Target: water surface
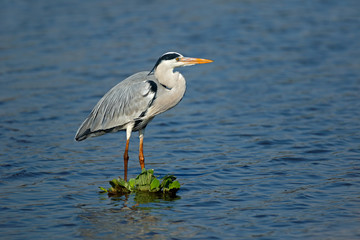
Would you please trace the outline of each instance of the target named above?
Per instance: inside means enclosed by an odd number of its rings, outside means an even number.
[[[0,202],[1,208],[0,235],[7,239],[299,239],[360,239],[360,136],[360,43],[359,1],[187,1],[183,2],[155,1],[38,1],[1,1],[0,6],[0,158]],[[124,133],[111,134],[77,143],[73,138],[78,127],[102,95],[118,82],[133,73],[151,69],[160,55],[168,51],[177,51],[187,56],[213,59],[215,63],[179,69],[187,79],[187,92],[181,103],[174,109],[155,118],[145,131],[145,163],[161,177],[172,172],[183,185],[176,200],[155,199],[145,202],[137,195],[109,198],[98,193],[98,186],[108,186],[107,181],[122,174],[122,157],[125,140]],[[137,156],[138,140],[134,132],[130,145],[129,175],[134,178],[140,171]]]

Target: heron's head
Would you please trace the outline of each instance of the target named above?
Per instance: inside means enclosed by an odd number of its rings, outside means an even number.
[[[196,58],[186,57],[176,52],[168,52],[164,54],[157,60],[157,61],[154,67],[151,71],[150,73],[156,70],[158,67],[167,69],[171,69],[171,70],[177,67],[189,66],[197,64],[201,64],[213,62],[212,60]]]

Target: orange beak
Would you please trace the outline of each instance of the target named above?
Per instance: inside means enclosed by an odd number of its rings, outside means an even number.
[[[179,62],[185,63],[183,64],[186,65],[202,64],[214,62],[212,60],[197,58],[183,57],[181,58],[180,58]]]

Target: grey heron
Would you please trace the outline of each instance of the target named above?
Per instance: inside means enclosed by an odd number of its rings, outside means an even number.
[[[124,179],[127,180],[128,158],[129,141],[132,132],[139,131],[139,161],[142,170],[145,166],[143,147],[144,131],[147,125],[155,116],[172,108],[178,104],[184,95],[186,88],[186,83],[185,79],[181,73],[173,71],[173,68],[213,62],[212,60],[186,57],[176,52],[167,52],[160,57],[151,71],[145,71],[139,72],[130,76],[116,85],[105,94],[99,101],[79,128],[75,136],[75,141],[81,141],[91,137],[99,136],[103,134],[126,130],[126,143],[124,155]]]

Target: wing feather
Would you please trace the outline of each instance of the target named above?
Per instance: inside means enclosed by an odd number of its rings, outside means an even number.
[[[147,72],[140,72],[129,77],[112,88],[101,98],[89,115],[79,128],[75,137],[78,142],[89,137],[102,135],[108,132],[113,132],[125,129],[128,124],[133,122],[140,117],[146,112],[155,97],[156,93],[153,86],[155,78]]]

